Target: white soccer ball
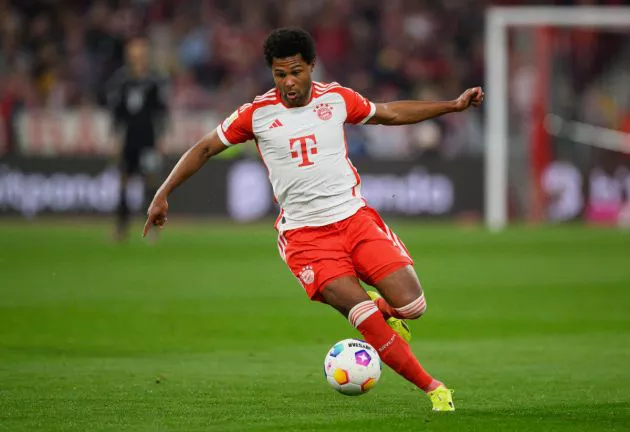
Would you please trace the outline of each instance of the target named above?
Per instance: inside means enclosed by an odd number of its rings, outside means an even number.
[[[363,394],[373,388],[380,378],[382,366],[380,358],[376,350],[369,343],[356,339],[345,339],[335,344],[328,352],[325,358],[324,367],[325,376],[329,384],[336,390],[345,395],[354,396]]]

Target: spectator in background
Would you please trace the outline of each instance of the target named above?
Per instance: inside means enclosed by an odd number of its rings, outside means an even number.
[[[123,42],[122,35],[115,33],[120,28],[117,24],[115,25],[112,13],[104,2],[97,2],[93,4],[88,13],[86,26],[84,35],[85,39],[85,54],[89,68],[88,78],[86,84],[88,90],[98,90],[103,91],[102,83],[106,82],[112,75],[123,63]]]

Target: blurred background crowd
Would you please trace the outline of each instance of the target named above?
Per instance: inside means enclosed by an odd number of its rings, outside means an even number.
[[[374,101],[412,98],[433,100],[455,98],[464,88],[484,84],[483,30],[485,9],[490,4],[519,4],[519,1],[425,0],[129,0],[107,1],[73,0],[0,0],[0,115],[7,144],[4,151],[15,151],[19,146],[13,123],[17,113],[26,108],[58,109],[105,106],[107,81],[124,63],[124,42],[132,36],[143,35],[149,38],[152,49],[153,68],[169,81],[168,105],[171,111],[212,111],[220,117],[273,86],[271,75],[263,60],[261,44],[270,30],[282,26],[301,26],[311,32],[317,44],[318,65],[316,80],[337,81],[360,92]],[[481,153],[483,146],[482,110],[470,110],[465,113],[406,128],[349,128],[348,137],[351,155],[378,158],[408,158],[429,153],[448,158],[461,153]],[[589,93],[589,83],[601,77],[604,69],[627,48],[620,38],[603,37],[601,33],[585,31],[557,41],[554,55],[567,55],[575,83],[569,92],[577,91],[591,102],[592,117],[602,117],[598,106],[602,95]],[[516,115],[530,115],[535,77],[529,65],[533,60],[532,49],[519,50],[511,60],[511,93]],[[560,2],[554,4],[622,4],[623,0]],[[616,118],[595,119],[598,123],[623,121]],[[590,58],[592,52],[603,57],[597,61]],[[629,102],[612,98],[617,105]]]

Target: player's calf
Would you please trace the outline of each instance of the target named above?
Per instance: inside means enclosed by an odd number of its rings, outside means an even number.
[[[359,330],[367,342],[374,346],[377,350],[382,361],[403,377],[427,393],[431,392],[443,384],[439,381],[434,379],[420,364],[412,352],[408,343],[392,330],[386,323],[382,315],[372,301],[365,301],[357,304],[349,311],[348,319],[353,326]]]

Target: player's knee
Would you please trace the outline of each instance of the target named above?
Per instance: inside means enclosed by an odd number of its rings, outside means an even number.
[[[424,294],[421,295],[421,296],[407,305],[399,308],[395,309],[402,318],[406,319],[418,319],[426,312],[427,306]]]

